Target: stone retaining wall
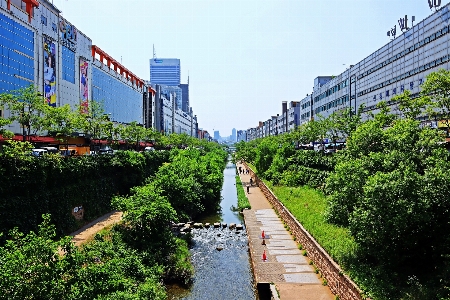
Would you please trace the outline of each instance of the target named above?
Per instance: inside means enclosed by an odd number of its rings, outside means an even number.
[[[307,252],[308,257],[313,261],[315,266],[319,269],[323,277],[325,278],[330,289],[333,294],[338,295],[340,300],[362,300],[361,292],[356,285],[348,276],[344,275],[338,264],[334,262],[332,258],[327,253],[304,228],[289,211],[278,199],[270,189],[266,186],[264,182],[260,180],[252,170],[244,163],[249,170],[250,174],[273,207],[274,210],[280,215],[282,219],[289,227],[292,234]]]

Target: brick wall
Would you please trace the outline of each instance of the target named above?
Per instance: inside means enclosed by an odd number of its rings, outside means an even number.
[[[342,270],[340,268],[327,253],[304,228],[288,210],[284,206],[273,193],[256,175],[251,168],[246,166],[250,171],[250,175],[254,178],[255,182],[259,187],[273,207],[275,211],[279,214],[282,219],[289,227],[292,234],[307,252],[308,257],[313,261],[315,266],[320,270],[323,278],[325,278],[332,293],[339,296],[339,300],[362,300],[361,292],[354,282],[347,276],[343,274]]]

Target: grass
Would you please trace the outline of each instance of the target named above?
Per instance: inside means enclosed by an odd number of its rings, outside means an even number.
[[[238,201],[238,209],[241,210],[247,208],[251,208],[249,201],[245,193],[244,188],[241,181],[239,176],[237,174],[236,177],[236,186]]]
[[[327,204],[325,196],[319,191],[306,186],[293,188],[282,186],[275,186],[266,180],[262,180],[273,192],[276,196],[302,225],[316,240],[337,263],[344,267],[349,257],[354,257],[356,249],[356,243],[349,233],[348,229],[327,223],[324,218],[324,214]],[[255,172],[256,168],[251,164],[246,164]]]
[[[346,228],[340,227],[327,223],[324,218],[324,212],[326,208],[326,198],[322,193],[314,189],[307,187],[298,187],[294,188],[281,186],[273,186],[270,182],[264,181],[267,186],[272,190],[277,197],[303,226],[327,252],[332,258],[340,264],[345,263],[349,255],[353,255],[356,250],[356,243]]]
[[[438,299],[431,295],[436,295],[434,288],[442,290],[442,284],[432,280],[424,279],[422,283],[412,284],[408,283],[403,279],[398,278],[398,274],[390,271],[389,267],[383,266],[375,266],[368,260],[358,252],[356,243],[347,228],[340,227],[330,224],[325,221],[324,214],[327,204],[326,196],[320,191],[306,186],[293,188],[284,186],[275,186],[266,180],[262,180],[273,192],[276,196],[302,225],[340,266],[345,273],[363,290],[363,299],[367,297],[376,300],[386,300],[391,299],[412,300],[418,299],[423,300]],[[256,169],[252,164],[247,164],[254,172]],[[440,299],[450,300],[448,296]],[[298,249],[305,250],[300,245]],[[343,275],[341,271],[339,275]]]

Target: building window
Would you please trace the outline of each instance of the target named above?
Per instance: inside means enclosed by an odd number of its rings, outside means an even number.
[[[41,24],[46,25],[47,25],[47,18],[42,15],[41,16]]]
[[[65,80],[74,84],[75,84],[75,53],[70,50],[67,47],[63,46],[62,49],[62,72],[63,80]]]
[[[393,88],[393,94],[394,96],[397,92],[397,88],[395,88],[397,87]]]
[[[57,25],[54,23],[52,23],[52,30],[55,32],[57,32]]]
[[[389,90],[387,90],[386,93],[386,97],[390,96],[389,95]]]
[[[410,82],[410,89],[413,89],[414,87],[414,82]]]
[[[383,97],[381,92],[379,95],[379,96],[380,101]]]
[[[401,85],[400,90],[402,92],[404,92],[404,85]]]

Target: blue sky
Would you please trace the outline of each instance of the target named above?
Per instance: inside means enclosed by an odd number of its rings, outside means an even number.
[[[314,77],[340,74],[351,64],[355,64],[388,42],[387,31],[395,25],[399,36],[398,18],[416,16],[416,23],[431,14],[427,0],[222,0],[53,0],[54,5],[62,11],[65,18],[91,39],[93,43],[109,54],[142,79],[149,80],[149,60],[153,54],[153,44],[158,58],[180,58],[182,83],[186,83],[189,73],[190,83],[190,101],[199,122],[199,127],[210,131],[219,130],[222,136],[230,136],[232,128],[243,129],[257,126],[259,121],[266,121],[270,116],[281,113],[281,101],[298,101],[312,91]],[[449,1],[442,0],[442,6]]]

